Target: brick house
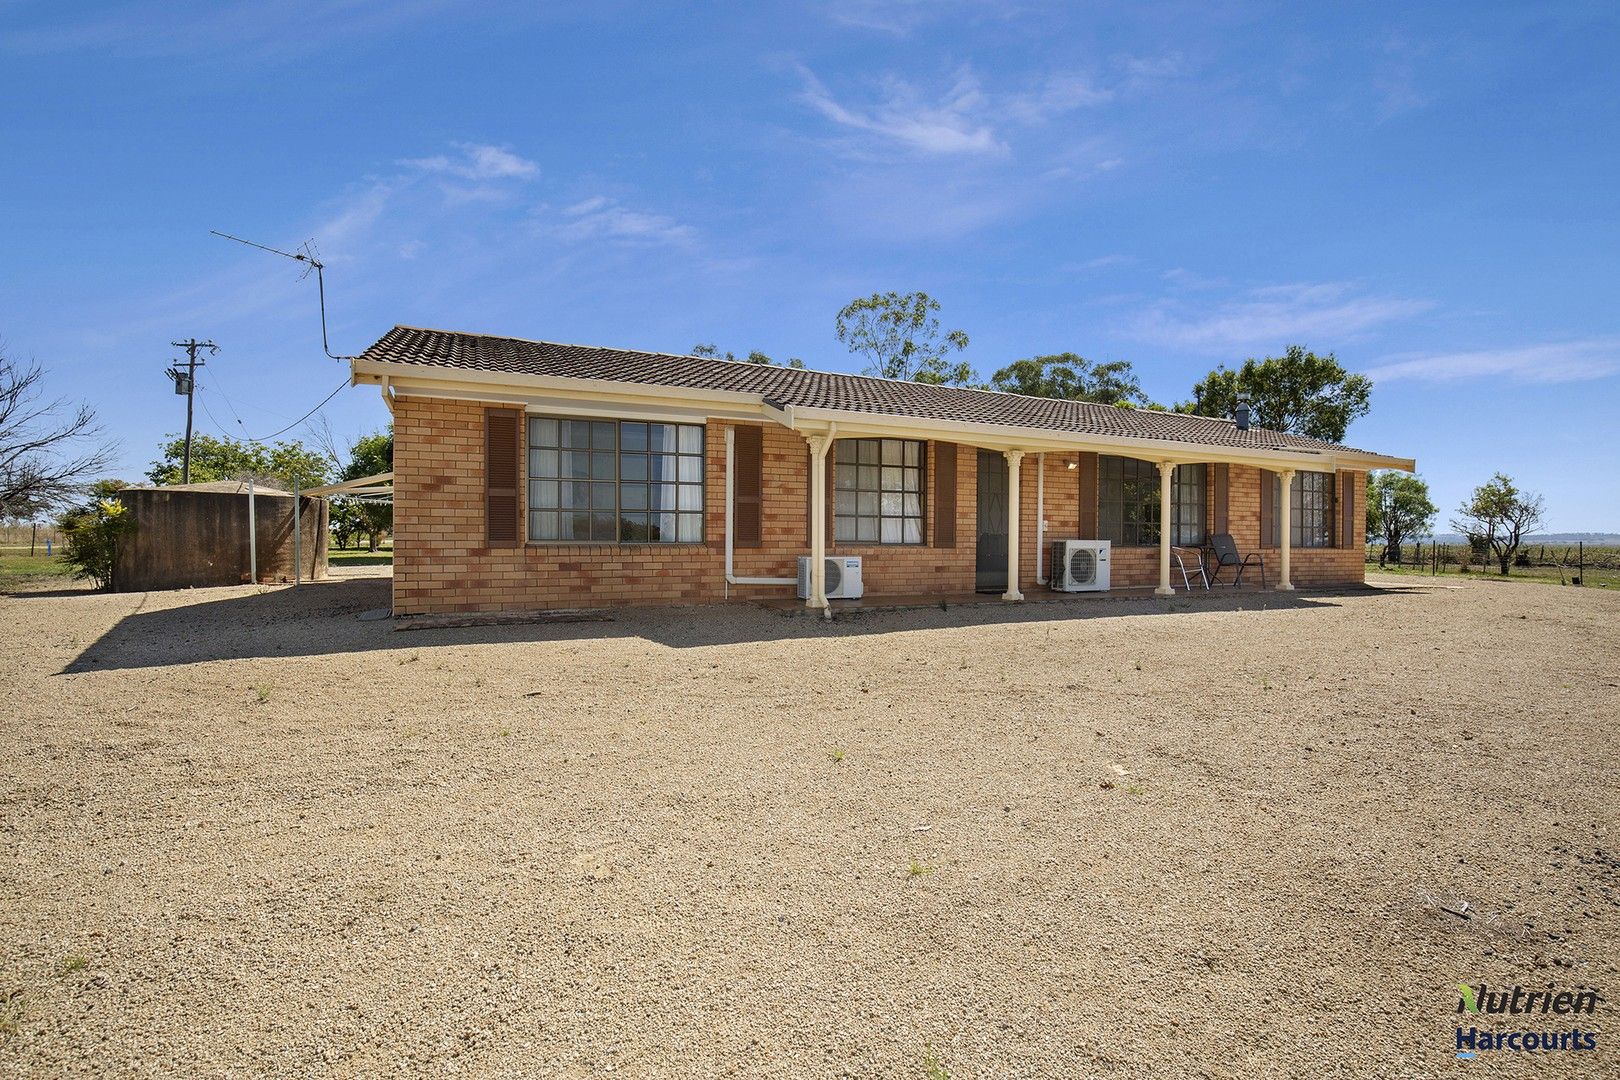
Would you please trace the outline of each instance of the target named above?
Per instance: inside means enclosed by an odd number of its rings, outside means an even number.
[[[1113,587],[1171,591],[1173,547],[1196,547],[1215,534],[1231,534],[1240,549],[1262,554],[1274,587],[1345,585],[1362,581],[1366,477],[1372,468],[1414,469],[1413,462],[1219,419],[728,361],[396,327],[352,362],[353,382],[378,385],[394,417],[394,611],[402,614],[794,597],[799,556],[811,556],[808,606],[826,608],[822,556],[861,556],[867,596],[990,593],[1015,601],[1044,584],[1047,542],[1063,537],[1110,540]]]

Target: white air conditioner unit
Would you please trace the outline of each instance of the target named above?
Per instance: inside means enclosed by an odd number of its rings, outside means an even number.
[[[1104,591],[1110,590],[1110,558],[1111,542],[1104,540],[1057,540],[1052,543],[1049,577],[1052,590],[1069,592]]]
[[[863,596],[862,571],[862,561],[860,557],[826,557],[825,562],[825,590],[828,599],[846,598],[857,599]],[[811,586],[811,557],[801,555],[798,559],[797,580],[797,596],[802,599],[809,599]]]

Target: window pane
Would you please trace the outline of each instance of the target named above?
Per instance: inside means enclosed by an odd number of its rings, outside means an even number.
[[[604,480],[612,480],[615,476],[615,455],[610,452],[597,452],[590,455],[591,476],[595,479]]]
[[[568,448],[579,449],[585,449],[589,447],[589,434],[590,426],[588,421],[568,421],[563,424],[563,445]]]
[[[592,539],[598,541],[613,541],[617,539],[617,515],[610,512],[596,512],[591,515],[592,529]]]
[[[609,483],[592,483],[591,488],[591,505],[594,510],[614,509],[616,505],[616,485]]]
[[[689,457],[683,456],[678,459],[678,479],[683,482],[700,482],[703,478],[703,460],[698,457]]]
[[[903,470],[898,467],[884,467],[881,471],[880,481],[882,491],[898,492],[902,487],[901,477]]]
[[[627,543],[639,543],[648,541],[647,515],[643,514],[626,513],[620,516],[620,541]]]
[[[675,452],[677,440],[675,429],[672,425],[658,424],[649,424],[648,429],[648,446],[650,450],[657,452]]]
[[[835,462],[842,464],[854,464],[857,459],[857,443],[853,440],[837,440],[835,444]]]
[[[702,533],[702,518],[700,514],[683,513],[679,515],[678,538],[679,542],[701,542],[703,538]]]
[[[551,480],[531,481],[529,487],[531,508],[540,509],[555,509],[559,504],[559,485],[557,481]]]
[[[558,446],[559,440],[559,423],[556,419],[542,418],[530,419],[529,426],[530,442],[531,446],[554,447]]]
[[[881,520],[880,543],[899,543],[903,537],[899,519],[885,518]]]
[[[531,454],[530,464],[531,476],[550,477],[555,477],[559,475],[559,456],[557,450],[539,450]]]
[[[858,458],[861,465],[878,465],[879,449],[877,440],[857,440]]]
[[[908,466],[919,466],[921,462],[921,443],[916,441],[907,441],[904,445],[904,464]]]
[[[858,488],[875,491],[880,489],[880,470],[875,466],[863,465],[858,468]]]
[[[693,425],[683,425],[679,428],[678,439],[678,448],[682,453],[691,454],[700,454],[702,450],[702,444],[703,428]]]
[[[862,542],[878,542],[878,518],[858,518],[857,527],[857,541]]]
[[[678,509],[685,511],[702,511],[702,488],[698,485],[687,484],[679,486],[678,495]]]
[[[904,469],[902,477],[902,489],[909,492],[916,492],[920,491],[921,485],[921,474],[920,470],[914,469]]]
[[[541,540],[555,540],[559,538],[559,516],[555,513],[543,513],[534,515],[537,525],[533,533],[534,537]]]
[[[623,454],[619,459],[619,473],[622,480],[646,481],[648,472],[648,459],[645,455],[633,454]]]
[[[676,485],[672,484],[660,484],[649,487],[649,508],[656,510],[673,510],[676,506]]]
[[[882,493],[881,498],[881,513],[885,516],[898,517],[902,512],[902,500],[903,496],[897,493]]]
[[[850,542],[856,540],[856,518],[838,515],[835,519],[835,530],[834,534],[836,542]]]
[[[874,491],[865,491],[859,493],[856,498],[856,513],[865,516],[876,516],[880,509],[880,498],[878,493]]]
[[[881,463],[886,466],[897,466],[903,464],[903,446],[900,440],[881,440]]]
[[[564,540],[589,539],[589,516],[585,514],[564,513],[559,516],[559,538]]]
[[[617,422],[611,421],[592,421],[592,448],[600,450],[615,450],[617,446]]]
[[[631,452],[645,451],[648,444],[648,424],[636,422],[625,422],[620,425],[621,450]]]
[[[903,512],[906,516],[911,517],[920,518],[921,514],[921,503],[920,496],[915,494],[907,494],[903,496]]]
[[[590,469],[590,455],[586,452],[566,452],[560,453],[560,475],[567,477],[588,478]]]
[[[836,490],[855,490],[858,473],[856,466],[851,466],[834,469],[834,486]]]
[[[655,515],[650,515],[650,520],[656,523],[657,529],[657,539],[661,541],[670,542],[674,541],[676,537],[676,515],[672,513],[663,513]]]
[[[906,544],[922,544],[922,530],[920,520],[908,519],[904,521],[903,537]]]

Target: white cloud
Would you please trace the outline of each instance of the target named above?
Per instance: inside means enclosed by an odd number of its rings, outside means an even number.
[[[1025,93],[1011,96],[1006,102],[1006,112],[1012,119],[1029,124],[1041,124],[1081,108],[1100,105],[1112,99],[1113,94],[1110,90],[1096,86],[1092,80],[1082,75],[1069,73],[1048,76],[1042,85]]]
[[[508,179],[530,179],[539,173],[538,165],[502,147],[473,143],[457,143],[453,144],[460,152],[459,156],[436,155],[432,157],[406,160],[402,164],[421,172],[448,176],[471,181],[486,181]]]
[[[1127,332],[1140,339],[1183,348],[1230,351],[1275,349],[1292,342],[1343,342],[1382,326],[1420,314],[1433,306],[1430,302],[1409,298],[1361,294],[1345,283],[1270,285],[1201,308],[1184,300],[1163,300],[1138,313],[1128,322]]]
[[[665,215],[627,208],[607,196],[595,196],[568,206],[558,212],[559,221],[541,224],[543,231],[561,240],[575,242],[600,239],[629,244],[688,244],[697,238],[696,230]]]
[[[1620,374],[1620,337],[1601,337],[1511,348],[1435,353],[1406,353],[1388,357],[1363,372],[1376,381],[1414,380],[1443,382],[1482,377],[1498,377],[1526,383],[1557,383],[1597,379]]]
[[[927,102],[911,84],[892,78],[885,81],[884,101],[863,109],[843,106],[807,67],[798,67],[805,84],[800,98],[829,120],[841,126],[873,135],[911,150],[934,155],[969,154],[1003,154],[1006,150],[990,126],[976,115],[985,111],[986,101],[976,78],[968,70],[960,73],[951,87],[938,101]]]

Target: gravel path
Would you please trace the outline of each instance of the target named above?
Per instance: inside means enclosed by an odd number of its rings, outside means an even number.
[[[361,579],[293,589],[0,597],[0,1076],[423,1076],[1369,1077],[1617,1075],[1620,1029],[1593,1053],[1458,1064],[1452,1053],[1458,981],[1595,986],[1620,1004],[1620,849],[1615,742],[1620,735],[1620,594],[1488,583],[1343,594],[865,614],[830,625],[749,608],[629,612],[611,622],[399,633],[353,616],[385,604],[387,582]]]

